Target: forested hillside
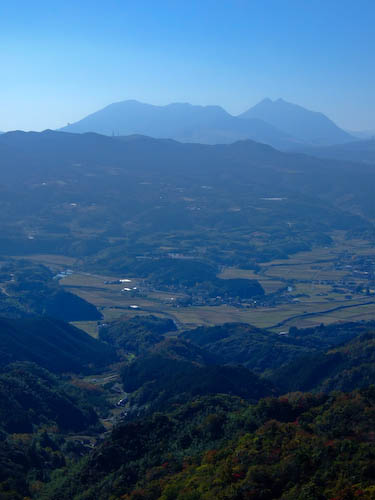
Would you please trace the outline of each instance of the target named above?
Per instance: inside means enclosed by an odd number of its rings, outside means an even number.
[[[33,497],[38,493],[44,483],[49,480],[53,471],[62,467],[66,467],[71,460],[76,460],[87,452],[81,440],[72,439],[72,435],[80,433],[95,436],[104,431],[93,405],[94,400],[102,409],[108,406],[100,394],[93,398],[89,391],[72,385],[35,364],[25,362],[8,365],[0,374],[0,499],[17,500]]]
[[[101,315],[94,305],[71,293],[61,288],[53,273],[46,266],[34,263],[28,260],[17,260],[7,259],[0,268],[0,280],[2,284],[0,294],[0,315],[13,318],[30,317],[34,315],[47,316],[66,321],[99,320]]]
[[[241,364],[258,373],[262,373],[268,370],[275,369],[292,360],[297,359],[306,354],[318,352],[342,343],[357,335],[362,331],[367,331],[369,325],[350,324],[323,326],[312,329],[302,329],[292,328],[289,335],[280,335],[245,324],[229,324],[213,327],[202,327],[182,333],[183,338],[211,353],[223,362],[234,364]]]
[[[373,388],[347,394],[337,393],[331,396],[296,393],[279,399],[265,399],[253,407],[236,400],[225,398],[198,399],[167,414],[157,414],[149,419],[124,425],[116,429],[105,443],[67,477],[56,478],[55,484],[46,489],[41,498],[57,500],[104,498],[142,500],[171,499],[240,499],[269,500],[278,498],[293,499],[372,499],[374,492],[373,477],[375,464],[372,438],[375,414],[375,400]]]
[[[61,321],[47,318],[33,318],[20,320],[0,319],[0,368],[16,361],[31,361],[54,372],[87,372],[101,369],[116,360],[116,354],[111,347],[92,338],[81,330]]]
[[[168,332],[175,332],[177,329],[175,323],[170,319],[159,318],[151,315],[149,316],[124,316],[119,319],[107,324],[102,324],[99,333],[99,338],[114,346],[124,349],[127,353],[136,354],[138,355],[148,350],[154,345],[160,342],[164,338],[164,334]]]
[[[370,331],[337,348],[329,350],[327,352],[303,357],[276,371],[272,378],[278,381],[279,386],[286,392],[295,390],[310,391],[322,391],[327,392],[339,390],[344,391],[351,391],[356,388],[367,387],[375,383],[375,330]]]
[[[179,333],[172,321],[151,316],[125,316],[102,327],[101,337],[112,345],[93,339],[77,329],[54,319],[3,320],[0,334],[7,358],[3,357],[3,372],[0,376],[1,426],[0,460],[2,464],[0,491],[4,498],[49,500],[116,499],[257,499],[372,499],[373,492],[374,449],[372,435],[375,411],[375,373],[372,367],[373,323],[349,323],[306,329],[291,328],[288,335],[279,335],[244,324],[231,324]],[[120,378],[111,370],[101,386],[95,383],[97,375],[86,380],[82,375],[61,378],[60,372],[99,373],[117,358],[122,362],[117,368]],[[54,371],[55,376],[39,366],[19,361],[33,361]]]

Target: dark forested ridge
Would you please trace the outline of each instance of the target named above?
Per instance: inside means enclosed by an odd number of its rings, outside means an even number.
[[[15,260],[11,259],[0,265],[0,282],[2,283],[0,295],[0,316],[14,318],[29,317],[35,315],[51,317],[66,321],[100,320],[101,315],[94,305],[60,287],[51,270],[43,265],[33,263],[27,260]]]
[[[35,318],[15,320],[0,318],[0,366],[3,367],[10,363],[17,361],[31,361],[54,372],[86,372],[100,369],[115,361],[117,356],[111,347],[92,338],[81,330],[61,321],[48,318]]]
[[[85,451],[82,441],[69,440],[72,435],[81,433],[96,436],[104,430],[92,405],[93,400],[86,391],[74,386],[33,363],[15,363],[6,367],[0,374],[0,498],[16,500],[33,497],[44,483],[50,479],[52,472],[58,468],[65,467],[70,460],[79,458]]]
[[[288,362],[299,358],[304,355],[321,351],[342,343],[348,340],[369,328],[368,326],[353,324],[336,325],[300,330],[293,328],[288,336],[283,336],[245,324],[237,324],[233,323],[212,327],[202,327],[182,333],[181,337],[206,350],[226,363],[241,364],[258,373],[262,373],[266,371],[275,369]]]
[[[2,431],[11,434],[31,433],[35,427],[41,427],[45,425],[56,425],[63,431],[81,431],[86,430],[91,426],[99,425],[99,420],[94,410],[84,403],[84,399],[78,390],[69,389],[68,384],[64,384],[54,375],[32,363],[15,363],[8,366],[0,375],[0,397],[1,401],[0,410],[1,414],[0,419]]]
[[[374,366],[375,356],[375,330],[370,330],[366,332],[341,346],[326,352],[299,358],[274,373],[272,378],[277,381],[284,392],[297,390],[308,391],[322,391],[326,392],[338,390],[345,391],[350,391],[356,388],[365,387],[375,383],[375,370]]]
[[[262,379],[247,369],[239,366],[220,365],[219,360],[197,347],[183,341],[170,339],[155,346],[148,353],[141,356],[124,367],[121,374],[125,391],[130,393],[130,414],[139,415],[165,409],[172,405],[186,401],[198,396],[221,393],[237,396],[254,401],[277,392],[272,383]]]
[[[50,479],[52,472],[87,453],[87,439],[96,440],[105,430],[97,415],[105,415],[108,410],[109,404],[101,389],[82,382],[82,375],[89,373],[98,373],[117,360],[116,352],[109,346],[90,337],[82,331],[56,319],[31,317],[26,319],[0,319],[0,498],[15,500],[34,497],[44,483]],[[91,436],[84,439],[78,435]]]

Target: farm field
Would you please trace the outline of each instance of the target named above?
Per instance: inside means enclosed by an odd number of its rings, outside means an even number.
[[[195,307],[180,309],[173,313],[184,326],[192,328],[201,325],[210,325],[221,324],[225,322],[244,322],[252,324],[260,328],[265,328],[277,331],[283,331],[291,326],[306,327],[317,325],[323,322],[327,324],[333,323],[339,321],[350,321],[366,319],[375,319],[375,299],[370,303],[361,300],[350,304],[352,307],[347,309],[337,310],[327,314],[323,312],[330,311],[334,308],[343,306],[345,304],[336,302],[332,304],[327,303],[308,306],[301,304],[291,306],[287,305],[271,308],[261,307],[254,309],[240,309],[229,306],[205,307]],[[362,309],[366,309],[363,314]]]
[[[62,280],[61,284],[72,292],[93,303],[101,310],[105,321],[112,320],[124,314],[153,314],[174,319],[180,328],[193,328],[199,325],[213,325],[228,322],[247,322],[259,327],[282,331],[292,326],[307,327],[323,323],[328,324],[339,321],[351,321],[375,319],[375,295],[357,291],[366,285],[363,273],[358,275],[351,268],[340,265],[341,260],[350,261],[362,256],[375,256],[375,250],[369,243],[362,240],[345,240],[343,233],[335,233],[335,243],[332,247],[320,248],[310,252],[302,252],[286,260],[277,260],[262,264],[259,273],[246,269],[227,268],[222,270],[220,278],[246,278],[259,280],[267,294],[278,296],[278,292],[283,290],[283,299],[272,305],[262,305],[247,307],[235,307],[230,305],[210,306],[175,306],[174,301],[179,294],[152,289],[144,280],[131,279],[127,288],[137,287],[137,291],[123,291],[124,284],[109,284],[107,282],[122,278],[79,273],[68,276]],[[90,324],[81,324],[83,329],[93,335],[96,327]],[[352,290],[347,289],[349,282]]]
[[[341,321],[375,320],[375,247],[367,241],[358,239],[346,239],[345,232],[338,231],[332,234],[334,242],[333,246],[316,248],[312,251],[298,253],[288,259],[261,263],[259,271],[229,267],[222,269],[219,277],[223,279],[257,279],[266,292],[266,298],[254,303],[210,305],[180,305],[177,300],[185,297],[184,291],[162,290],[156,289],[145,279],[130,278],[121,275],[111,276],[80,271],[80,264],[76,259],[60,255],[36,255],[23,257],[48,266],[55,272],[70,268],[74,272],[60,279],[60,285],[95,305],[103,315],[103,321],[111,321],[123,315],[139,315],[152,314],[173,319],[181,330],[202,325],[213,325],[228,322],[246,322],[262,328],[268,328],[278,332],[287,330],[290,326],[309,327],[323,323],[328,324]],[[97,336],[98,326],[96,321],[86,321],[73,323],[94,337]]]

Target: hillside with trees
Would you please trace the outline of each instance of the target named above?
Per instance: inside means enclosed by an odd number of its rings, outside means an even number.
[[[374,330],[370,330],[339,347],[323,353],[302,357],[275,371],[272,377],[285,392],[298,390],[305,391],[341,391],[348,392],[358,388],[367,387],[375,383],[375,334]]]
[[[58,500],[103,498],[142,500],[203,499],[270,500],[278,498],[293,499],[354,499],[358,497],[369,500],[373,497],[374,450],[372,437],[375,414],[374,389],[366,389],[352,393],[337,393],[330,396],[295,393],[286,397],[265,399],[252,407],[240,401],[222,397],[196,400],[166,414],[156,414],[148,419],[120,426],[92,455],[67,477],[60,476],[44,492],[40,498]]]
[[[0,368],[17,361],[28,361],[36,363],[49,370],[56,373],[73,372],[79,373],[99,371],[117,359],[114,349],[107,344],[98,341],[79,329],[61,321],[48,318],[35,318],[15,320],[0,318]]]
[[[36,316],[46,316],[66,321],[72,321],[97,320],[101,319],[101,315],[95,306],[80,297],[65,290],[60,286],[53,273],[48,267],[28,260],[7,260],[0,268],[0,280],[3,284],[0,296],[0,306],[1,316],[17,318]]]

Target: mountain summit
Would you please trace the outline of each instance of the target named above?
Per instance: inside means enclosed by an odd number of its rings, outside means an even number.
[[[185,103],[174,103],[163,106],[156,106],[132,100],[128,100],[111,104],[60,130],[65,132],[80,133],[93,132],[106,135],[142,135],[157,138],[166,138],[184,142],[211,144],[226,144],[248,139],[267,144],[282,150],[290,150],[300,146],[340,144],[354,140],[352,136],[338,127],[323,114],[310,111],[280,99],[274,102],[267,98],[236,118],[219,106],[202,106]]]
[[[273,101],[267,98],[240,115],[239,118],[246,119],[260,119],[292,136],[296,138],[301,142],[319,145],[339,144],[355,140],[350,134],[338,127],[335,123],[322,113],[311,111],[303,107],[280,99]]]
[[[284,132],[258,118],[245,120],[232,116],[219,106],[201,106],[184,103],[174,103],[164,106],[156,106],[139,102],[134,100],[128,100],[122,102],[114,103],[80,120],[61,129],[62,131],[77,133],[94,132],[106,135],[132,135],[136,134],[150,136],[156,138],[168,138],[177,140],[181,142],[190,142],[210,144],[227,143],[248,139],[268,144],[280,149],[289,149],[294,139]]]
[[[127,100],[110,104],[104,108],[91,114],[75,123],[63,128],[64,131],[75,132],[94,132],[106,135],[116,134],[125,135],[137,134],[151,136],[158,138],[165,137],[171,138],[176,132],[185,130],[186,136],[193,127],[211,126],[232,117],[222,108],[218,106],[199,106],[186,103],[174,103],[164,106],[157,106],[144,103],[134,100]]]

